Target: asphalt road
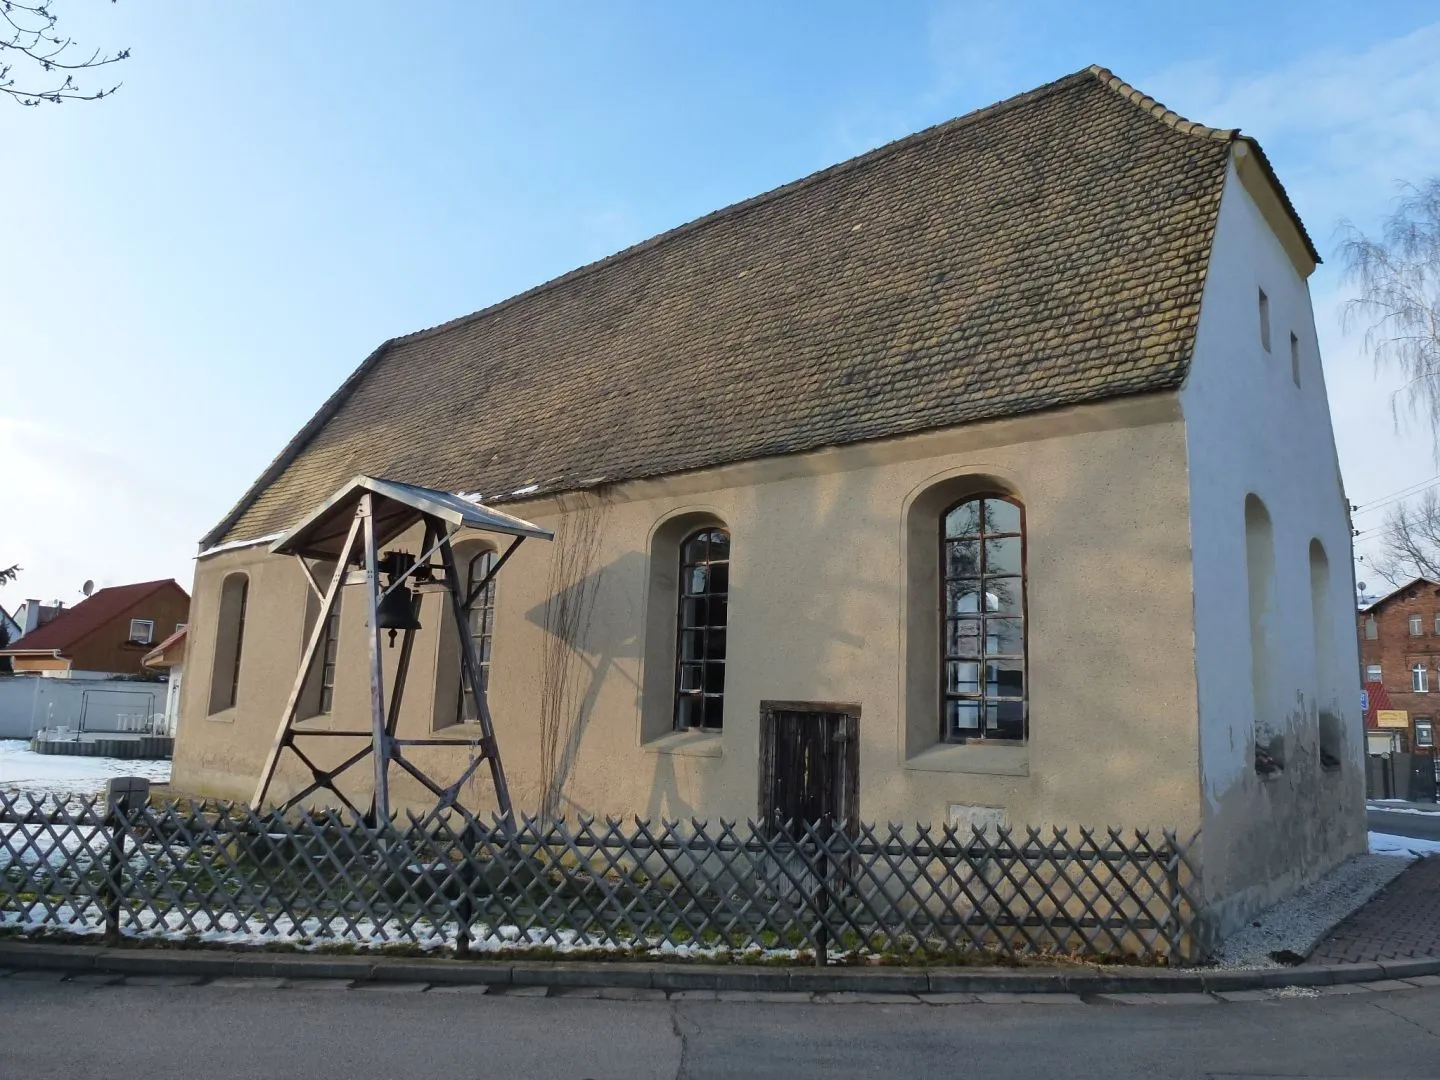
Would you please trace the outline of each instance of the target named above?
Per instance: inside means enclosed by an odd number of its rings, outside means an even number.
[[[1423,814],[1386,812],[1382,810],[1367,809],[1368,828],[1373,831],[1415,838],[1430,839],[1440,839],[1440,806],[1429,806],[1431,811]]]
[[[13,977],[0,979],[0,1079],[49,1080],[121,1076],[160,1080],[386,1080],[419,1077],[429,1080],[608,1080],[847,1077],[1217,1078],[1300,1077],[1440,1077],[1440,988],[1270,1001],[1125,1006],[1088,1004],[865,1004],[685,1001],[624,1001],[522,997],[398,989],[95,985]]]

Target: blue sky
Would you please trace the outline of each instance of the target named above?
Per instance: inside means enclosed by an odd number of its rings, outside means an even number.
[[[25,576],[0,594],[7,607],[27,596],[75,601],[86,577],[103,585],[173,575],[189,587],[195,544],[336,385],[382,340],[469,312],[667,228],[924,127],[1098,61],[1193,120],[1242,128],[1261,140],[1325,256],[1343,216],[1371,227],[1391,204],[1395,180],[1440,171],[1440,8],[1426,2],[1145,4],[1085,3],[505,3],[248,0],[245,4],[54,0],[63,28],[86,45],[133,48],[120,92],[105,102],[30,109],[0,106],[0,565],[21,562]],[[1311,280],[1349,497],[1360,504],[1440,472],[1426,431],[1394,425],[1388,391],[1335,319],[1343,293],[1331,264]]]

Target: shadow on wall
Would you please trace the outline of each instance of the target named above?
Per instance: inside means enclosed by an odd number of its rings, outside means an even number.
[[[609,677],[630,678],[615,661],[638,659],[641,638],[634,617],[626,621],[630,629],[616,634],[618,619],[604,620],[607,612],[625,609],[625,582],[637,579],[643,565],[643,554],[631,551],[606,566],[597,565],[610,513],[611,492],[604,488],[560,499],[562,514],[550,552],[545,602],[526,612],[525,618],[544,631],[539,702],[539,769],[542,815],[553,818],[580,807],[569,804],[565,793],[574,773],[580,745],[602,688]],[[595,624],[597,609],[602,620],[598,629]]]

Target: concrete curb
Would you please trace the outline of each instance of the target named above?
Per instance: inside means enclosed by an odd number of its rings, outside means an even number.
[[[823,969],[677,963],[472,961],[205,950],[136,949],[0,940],[0,967],[123,975],[312,979],[570,989],[596,987],[681,991],[720,991],[895,994],[1017,993],[1028,994],[1199,994],[1354,984],[1440,975],[1440,957],[1251,970],[1051,969],[840,967]]]

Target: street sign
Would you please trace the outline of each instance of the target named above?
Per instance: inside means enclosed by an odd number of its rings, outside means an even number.
[[[1362,690],[1360,695],[1361,707],[1362,712],[1368,712],[1370,707],[1368,690]]]

